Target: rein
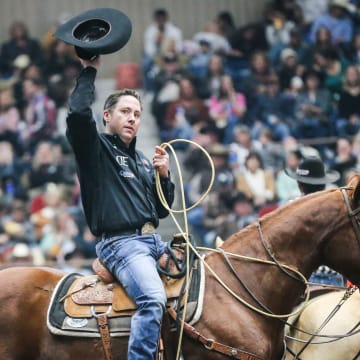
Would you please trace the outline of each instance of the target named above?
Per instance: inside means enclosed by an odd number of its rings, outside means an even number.
[[[261,226],[260,221],[258,221],[257,226],[259,234],[260,239],[264,248],[268,255],[277,266],[282,271],[287,275],[292,278],[298,281],[302,281],[303,280],[299,277],[296,277],[289,272],[286,268],[279,263],[275,257],[275,256],[271,251],[270,246],[266,243],[262,230]],[[305,285],[307,283],[306,281]]]
[[[342,193],[344,200],[348,210],[348,214],[353,226],[359,246],[360,248],[360,229],[359,224],[356,218],[356,217],[360,212],[360,207],[356,209],[353,210],[351,207],[349,198],[346,190],[350,190],[352,188],[344,187],[340,188],[340,189]]]

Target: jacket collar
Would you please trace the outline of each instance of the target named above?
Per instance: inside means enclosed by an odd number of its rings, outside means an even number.
[[[117,134],[110,134],[104,133],[105,137],[110,141],[113,146],[118,147],[118,148],[127,152],[130,154],[135,154],[136,145],[137,137],[134,137],[129,146],[126,145]]]

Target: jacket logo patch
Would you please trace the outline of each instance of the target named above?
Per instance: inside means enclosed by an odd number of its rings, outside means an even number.
[[[121,177],[128,178],[134,178],[135,176],[131,171],[125,170],[120,170],[119,173]]]
[[[124,166],[128,167],[128,157],[126,156],[116,156],[116,160],[117,162],[120,166]]]

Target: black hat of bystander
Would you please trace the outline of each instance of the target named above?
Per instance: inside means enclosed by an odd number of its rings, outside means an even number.
[[[320,158],[314,157],[309,157],[302,160],[299,165],[295,172],[290,171],[289,169],[285,169],[285,173],[292,178],[302,183],[315,185],[326,184],[336,182],[340,178],[340,174],[336,171],[325,171],[325,167],[323,163]]]

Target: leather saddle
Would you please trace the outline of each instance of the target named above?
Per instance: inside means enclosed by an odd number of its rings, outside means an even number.
[[[71,318],[83,318],[95,316],[98,314],[106,313],[107,317],[131,316],[136,310],[136,305],[126,292],[122,285],[116,281],[112,275],[97,258],[93,263],[93,270],[95,274],[77,278],[69,288],[66,295],[63,297],[64,303],[64,310]],[[160,275],[163,281],[168,300],[168,305],[180,296],[184,281],[184,277],[176,278],[171,277],[172,274],[176,277],[179,272],[178,265],[174,262],[183,260],[183,251],[180,249],[172,249],[176,255],[176,259],[170,259],[167,252],[159,260],[159,265],[162,269],[166,269],[168,276],[163,274]]]

